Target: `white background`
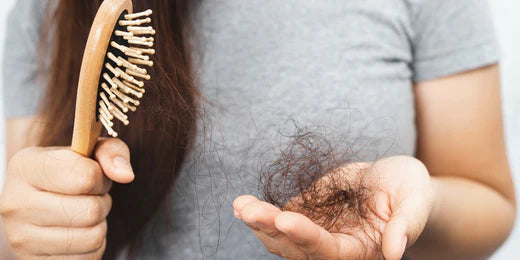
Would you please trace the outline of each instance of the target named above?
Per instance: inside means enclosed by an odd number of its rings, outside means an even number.
[[[520,196],[520,123],[517,119],[520,114],[520,91],[517,87],[520,80],[520,54],[518,50],[520,47],[516,47],[516,56],[513,55],[513,46],[520,46],[520,15],[517,14],[520,10],[520,1],[516,0],[490,0],[493,12],[495,17],[498,36],[502,46],[502,63],[503,95],[507,142],[512,169],[515,175],[517,190]],[[520,259],[520,228],[516,228],[513,234],[508,241],[493,258],[494,260],[503,259]],[[1,0],[2,4],[2,8],[0,8],[0,46],[3,46],[7,12],[16,0]],[[5,141],[3,119],[0,115],[0,143],[0,147],[4,147]],[[4,150],[0,148],[0,172],[5,169]],[[2,60],[3,54],[3,48],[0,48],[0,61]],[[3,106],[0,105],[0,114],[3,115]],[[0,178],[0,188],[4,179]],[[0,91],[2,89],[0,80]],[[2,66],[0,62],[0,71]]]
[[[520,115],[520,89],[518,89],[520,78],[520,53],[518,52],[520,45],[520,17],[517,12],[520,11],[520,1],[516,0],[490,0],[496,23],[498,34],[502,47],[502,63],[503,97],[505,118],[506,134],[510,160],[515,179],[515,183],[517,188],[517,197],[520,197],[520,121],[518,120]],[[502,248],[494,255],[493,259],[520,259],[520,229],[518,224],[510,238]],[[517,223],[520,223],[520,214],[518,214]]]

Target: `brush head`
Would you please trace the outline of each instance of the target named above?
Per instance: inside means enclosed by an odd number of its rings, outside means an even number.
[[[152,11],[148,10],[143,12],[130,14],[126,11],[121,14],[112,34],[106,53],[105,58],[98,85],[97,114],[97,119],[104,127],[110,136],[115,137],[119,136],[113,128],[115,120],[119,121],[126,125],[130,124],[127,113],[131,112],[135,112],[140,103],[139,99],[141,99],[145,93],[145,81],[150,80],[147,68],[153,66],[153,62],[151,56],[155,54],[154,48],[153,50],[155,30],[150,26]]]

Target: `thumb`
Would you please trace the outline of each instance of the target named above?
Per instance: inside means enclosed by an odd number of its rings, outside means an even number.
[[[422,201],[417,199],[408,199],[401,202],[392,215],[391,219],[386,225],[384,229],[382,241],[382,249],[385,259],[392,260],[400,260],[403,256],[405,251],[408,246],[413,244],[418,239],[424,228],[428,219],[430,210],[427,209]]]
[[[100,138],[97,144],[94,152],[94,156],[97,162],[100,164],[103,171],[108,178],[119,183],[129,183],[133,181],[135,176],[130,163],[130,152],[128,147],[122,140],[115,138]]]

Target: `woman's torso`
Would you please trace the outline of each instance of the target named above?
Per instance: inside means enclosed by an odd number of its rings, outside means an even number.
[[[209,258],[234,259],[267,258],[269,254],[246,227],[234,219],[231,201],[239,194],[258,194],[259,165],[276,158],[276,151],[270,150],[287,139],[282,136],[295,134],[294,123],[299,127],[324,126],[328,130],[314,129],[336,140],[344,138],[342,146],[352,148],[354,159],[372,161],[385,156],[400,154],[414,155],[415,139],[414,110],[411,67],[412,57],[408,11],[403,1],[248,1],[235,0],[231,1],[203,1],[194,16],[197,53],[195,57],[195,67],[202,90],[207,99],[205,119],[195,155],[182,172],[172,195],[172,219],[168,228],[162,226],[149,234],[163,233],[159,240],[150,239],[149,250],[143,254],[149,257],[183,259],[198,259],[203,255]]]
[[[258,179],[262,164],[276,158],[277,152],[295,131],[295,125],[315,131],[327,136],[342,149],[349,149],[353,160],[375,161],[379,158],[399,154],[414,155],[416,137],[413,83],[480,67],[497,61],[496,48],[486,0],[368,0],[332,1],[220,0],[216,1],[200,1],[194,16],[195,69],[199,84],[206,98],[205,111],[199,125],[199,134],[195,150],[181,173],[172,193],[169,214],[161,214],[149,225],[144,249],[140,254],[142,259],[263,259],[276,258],[267,252],[249,229],[233,217],[231,202],[239,194],[258,194]],[[43,5],[40,0],[21,0],[10,18],[4,63],[4,106],[7,117],[34,115],[42,89],[36,79],[37,25]]]

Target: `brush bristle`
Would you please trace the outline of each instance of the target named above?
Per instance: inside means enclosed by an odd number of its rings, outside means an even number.
[[[112,120],[116,119],[120,121],[126,126],[130,123],[126,114],[130,111],[134,112],[140,104],[140,100],[145,92],[144,85],[144,80],[150,80],[151,78],[147,70],[142,66],[153,66],[150,55],[156,54],[153,48],[155,31],[149,24],[151,24],[151,9],[143,12],[131,14],[122,14],[120,19],[115,29],[106,55],[105,62],[100,81],[98,104],[98,118],[110,136],[117,138],[118,134],[113,128],[114,124]]]

